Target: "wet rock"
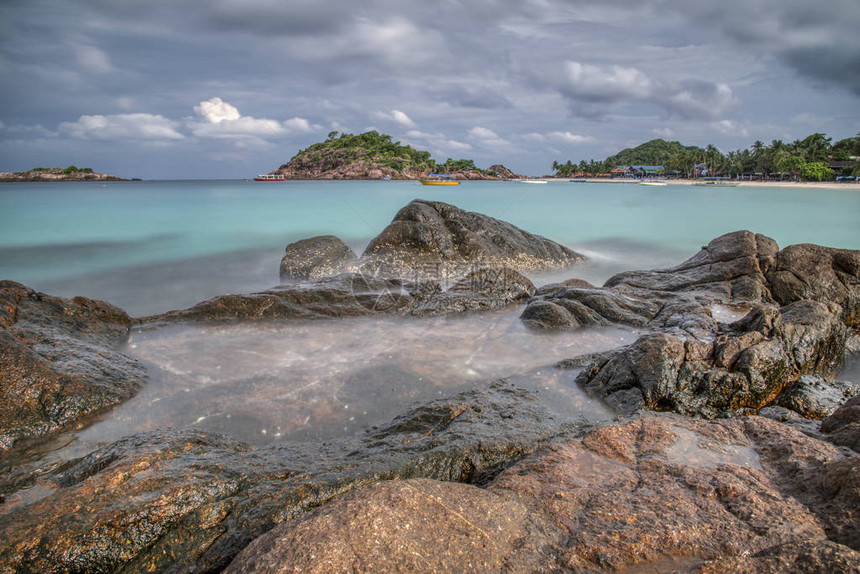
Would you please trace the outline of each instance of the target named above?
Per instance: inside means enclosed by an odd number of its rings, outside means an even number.
[[[520,317],[526,326],[535,329],[548,330],[563,329],[577,327],[581,325],[573,315],[563,306],[551,301],[544,301],[542,300],[529,304]]]
[[[770,301],[765,274],[775,267],[778,248],[776,242],[765,236],[747,231],[739,231],[724,235],[712,241],[693,257],[680,265],[669,269],[649,271],[635,271],[618,274],[607,281],[603,287],[613,287],[625,292],[654,291],[681,292],[686,291],[710,292],[716,297],[735,300]]]
[[[230,437],[199,430],[156,431],[126,438],[91,454],[57,474],[44,474],[39,481],[54,493],[41,501],[9,511],[0,525],[0,561],[9,571],[162,571],[212,572],[222,570],[243,547],[276,525],[296,517],[342,493],[379,480],[418,478],[483,484],[551,438],[576,427],[547,414],[534,393],[500,382],[416,408],[364,437],[323,443],[281,443],[255,449]]]
[[[356,569],[364,571],[457,571],[465,568],[481,572],[552,571],[713,571],[722,563],[740,571],[756,563],[775,572],[778,565],[790,564],[797,572],[857,571],[860,555],[849,536],[835,528],[833,511],[839,503],[848,503],[837,520],[857,520],[858,509],[849,498],[825,485],[821,492],[814,483],[801,492],[798,473],[784,482],[781,474],[798,465],[811,472],[824,468],[831,469],[834,483],[854,483],[856,457],[846,457],[831,446],[764,419],[707,422],[666,415],[598,428],[581,438],[555,441],[505,471],[484,489],[422,480],[366,487],[334,500],[296,521],[284,523],[250,544],[231,565],[228,572],[290,572]],[[790,451],[797,460],[786,464],[773,458]],[[810,501],[811,508],[798,502],[798,496]]]
[[[296,572],[319,573],[356,571],[403,572],[535,572],[548,560],[534,545],[533,538],[543,527],[526,506],[513,499],[502,498],[491,492],[466,485],[416,479],[375,484],[338,498],[318,510],[291,523],[289,527],[256,540],[226,569],[230,573],[279,573]],[[509,551],[514,545],[526,545],[515,556]]]
[[[331,235],[325,235],[301,240],[287,245],[285,255],[282,259],[280,266],[280,276],[281,282],[311,280],[340,274],[357,261],[355,253],[340,239]]]
[[[371,241],[362,256],[362,268],[373,272],[416,279],[429,274],[438,280],[439,266],[457,266],[464,268],[473,265],[510,268],[520,272],[563,267],[584,262],[584,256],[548,239],[524,231],[506,222],[481,214],[462,210],[446,203],[421,200],[414,200],[398,212],[390,225]]]
[[[330,319],[380,314],[401,316],[410,314],[415,316],[438,315],[496,309],[525,300],[534,293],[534,286],[527,278],[514,270],[503,268],[476,268],[445,291],[438,282],[427,280],[410,282],[395,278],[380,277],[360,272],[343,274],[297,285],[283,286],[266,291],[244,295],[224,295],[205,301],[186,310],[174,311],[144,319],[147,323],[193,321],[255,321],[275,319]]]
[[[846,451],[826,442],[809,437],[789,427],[758,417],[749,417],[743,421],[745,434],[756,444],[756,451],[761,458],[762,464],[778,477],[780,488],[811,510],[821,522],[828,539],[860,551],[860,531],[856,526],[860,521],[860,456],[846,456]]]
[[[145,370],[135,360],[116,350],[127,338],[132,321],[123,311],[109,304],[79,297],[71,300],[52,297],[32,290],[14,282],[2,281],[0,285],[0,454],[24,439],[49,435],[133,396],[145,381]]]
[[[810,541],[789,543],[766,549],[752,556],[733,557],[713,560],[691,571],[697,574],[782,574],[786,572],[808,573],[847,574],[858,572],[857,553],[849,548],[829,541]]]
[[[827,435],[828,439],[835,444],[849,447],[860,454],[860,396],[855,396],[846,402],[831,415],[823,420],[821,424],[821,431]]]
[[[768,276],[774,298],[780,303],[785,304],[805,299],[836,303],[843,308],[845,323],[855,328],[860,325],[860,252],[852,250],[843,250],[808,244],[801,244],[787,247],[778,253],[776,267]]]
[[[641,408],[713,418],[727,412],[753,413],[770,404],[804,374],[830,378],[841,368],[845,334],[844,325],[821,302],[801,301],[782,311],[780,329],[770,329],[760,313],[722,330],[714,341],[700,341],[679,334],[655,333],[644,335],[631,345],[604,354],[602,361],[594,362],[578,376],[577,381],[587,392],[613,402],[612,395],[623,390],[624,413],[630,414]],[[641,391],[642,403],[631,402],[631,388]],[[786,398],[782,406],[802,408],[802,403]],[[771,334],[768,338],[760,330],[742,331],[756,326]]]
[[[728,413],[752,413],[775,403],[816,419],[830,413],[853,392],[846,386],[840,397],[836,390],[824,391],[843,364],[860,288],[860,252],[801,245],[779,251],[775,241],[743,230],[717,238],[687,261],[671,269],[622,273],[611,278],[602,289],[559,284],[537,291],[520,318],[533,329],[567,329],[590,325],[617,324],[656,330],[629,346],[594,361],[577,378],[579,385],[629,414],[640,409],[665,410],[711,418]],[[821,381],[815,394],[812,386],[798,382],[803,375],[815,376]]]
[[[803,375],[790,388],[780,396],[779,404],[796,412],[808,419],[821,419],[832,414],[848,399],[860,393],[860,385],[846,381],[840,381],[828,382],[819,377],[810,375]]]
[[[443,292],[433,292],[422,300],[418,300],[410,313],[415,316],[433,316],[484,310],[496,310],[512,304],[523,302],[534,294],[535,288],[530,280],[518,272],[507,268],[481,268],[474,271]]]

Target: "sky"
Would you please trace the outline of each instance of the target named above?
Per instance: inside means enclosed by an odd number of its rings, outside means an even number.
[[[725,152],[776,139],[791,141],[820,131],[837,140],[860,134],[860,1],[854,0],[399,0],[5,0],[0,6],[0,171],[74,165],[129,178],[160,179],[246,178],[273,170],[332,131],[359,133],[373,129],[431,154],[436,160],[470,158],[481,168],[500,163],[520,174],[550,174],[553,161],[600,159],[657,137],[703,147],[710,143]]]

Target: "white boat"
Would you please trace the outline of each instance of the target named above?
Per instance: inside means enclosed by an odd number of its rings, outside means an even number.
[[[640,185],[653,186],[666,186],[667,184],[666,182],[662,181],[642,181],[641,180]]]
[[[521,182],[519,183],[534,184],[545,184],[549,183],[545,180],[533,179],[522,179],[517,181]]]
[[[736,187],[740,185],[740,182],[726,181],[720,181],[710,180],[708,181],[698,181],[693,183],[693,185],[698,186],[728,187]]]
[[[285,176],[280,174],[260,174],[255,177],[253,181],[287,181]]]

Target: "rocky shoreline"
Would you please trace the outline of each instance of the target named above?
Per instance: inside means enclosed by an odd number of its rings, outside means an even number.
[[[530,571],[857,572],[860,565],[860,384],[836,380],[848,352],[860,348],[860,252],[808,245],[780,248],[770,238],[743,231],[717,238],[686,262],[671,269],[622,273],[598,288],[577,280],[536,288],[521,271],[572,266],[585,260],[577,253],[506,223],[440,203],[417,200],[402,209],[359,258],[332,236],[290,244],[281,265],[282,285],[259,294],[219,296],[191,308],[135,320],[102,301],[57,299],[8,281],[0,284],[0,381],[2,392],[0,462],[29,441],[60,432],[131,396],[145,381],[145,371],[120,348],[130,329],[167,323],[323,319],[362,315],[437,316],[523,305],[522,321],[537,332],[624,324],[645,333],[628,346],[595,355],[573,357],[558,364],[588,393],[603,400],[618,412],[616,421],[598,425],[548,412],[535,393],[501,380],[418,407],[361,436],[318,443],[277,443],[257,448],[219,433],[181,428],[132,435],[67,464],[7,471],[0,479],[0,571],[136,572],[140,571],[233,572],[428,571]],[[35,487],[44,494],[30,499],[21,494]]]

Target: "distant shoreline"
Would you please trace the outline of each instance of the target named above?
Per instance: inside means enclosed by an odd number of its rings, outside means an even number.
[[[816,188],[823,189],[839,189],[860,190],[860,182],[845,183],[827,182],[787,182],[755,181],[742,181],[732,180],[731,183],[737,183],[739,187],[772,187],[798,189]],[[585,178],[585,183],[612,183],[639,184],[642,180],[599,178]],[[691,185],[702,182],[702,180],[686,179],[668,179],[663,181],[668,185]],[[545,178],[540,178],[549,181],[568,181],[572,178],[560,178],[549,177]]]

